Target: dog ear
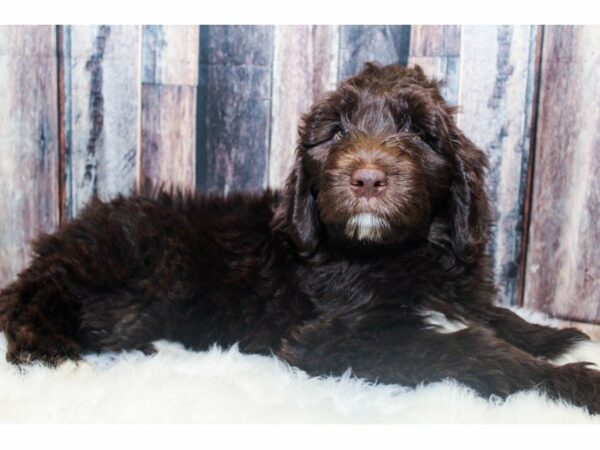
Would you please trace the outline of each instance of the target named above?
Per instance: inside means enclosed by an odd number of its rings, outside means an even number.
[[[298,128],[299,142],[299,146],[304,149],[308,149],[319,145],[331,139],[340,126],[339,114],[336,108],[344,108],[344,102],[349,102],[348,95],[342,96],[337,92],[333,92],[324,96],[321,101],[312,106],[307,113],[303,115]]]
[[[339,114],[336,108],[342,100],[337,92],[333,92],[326,95],[307,112],[303,115],[298,128],[299,136],[295,162],[286,182],[283,194],[283,199],[275,214],[274,221],[274,229],[285,233],[294,244],[299,254],[306,257],[315,253],[319,240],[319,219],[315,196],[311,190],[311,183],[304,162],[317,166],[319,162],[319,152],[312,150],[333,138],[340,126]],[[314,151],[311,157],[303,158],[310,151]]]
[[[485,172],[488,166],[487,156],[469,140],[458,128],[450,116],[446,114],[447,140],[448,151],[453,167],[453,173],[450,184],[450,203],[449,208],[451,227],[451,240],[453,249],[458,258],[467,262],[472,262],[484,251],[489,239],[490,213],[489,203],[485,188]]]
[[[294,165],[286,181],[282,200],[276,211],[274,219],[274,228],[284,232],[290,238],[299,254],[306,257],[312,255],[316,249],[318,244],[318,213],[315,199],[311,191],[309,181],[300,157],[297,153]]]

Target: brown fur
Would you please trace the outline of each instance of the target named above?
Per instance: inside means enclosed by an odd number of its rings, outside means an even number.
[[[0,311],[9,343],[7,359],[18,364],[38,359],[53,365],[67,358],[78,359],[83,352],[129,349],[151,352],[154,339],[171,339],[200,350],[216,342],[227,347],[237,341],[243,351],[273,354],[313,375],[341,374],[350,367],[355,375],[372,380],[410,385],[453,377],[485,395],[505,396],[520,390],[535,388],[600,413],[600,373],[578,363],[559,367],[547,362],[587,336],[574,329],[557,330],[528,323],[509,311],[492,305],[495,293],[486,249],[491,215],[484,187],[485,155],[455,127],[452,110],[441,97],[436,83],[426,78],[420,68],[367,64],[363,71],[323,98],[303,117],[296,160],[283,192],[218,196],[161,193],[150,196],[120,197],[108,203],[94,200],[78,218],[36,241],[34,261],[0,296]],[[360,197],[349,181],[354,171],[369,166],[385,172],[387,185],[376,198]],[[444,335],[426,322],[421,311],[431,309],[468,325],[466,329]],[[366,225],[356,217],[373,220],[376,225]]]

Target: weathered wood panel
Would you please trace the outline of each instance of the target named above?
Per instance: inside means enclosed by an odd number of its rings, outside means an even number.
[[[268,178],[268,154],[270,130],[271,85],[273,49],[273,26],[201,26],[198,107],[198,161],[197,178],[198,186],[207,190],[219,190],[225,192],[243,189],[253,190],[266,188]]]
[[[443,81],[442,94],[449,103],[454,104],[458,102],[461,39],[461,27],[454,25],[417,25],[411,27],[410,48],[408,61],[409,65],[419,64],[429,76]]]
[[[375,26],[348,25],[340,27],[340,41],[338,79],[342,80],[356,74],[365,62],[376,61],[382,64],[400,63],[406,66],[408,59],[410,35],[410,26],[391,26],[387,25]]]
[[[339,36],[339,28],[335,26],[276,26],[274,31],[273,94],[271,112],[271,130],[269,164],[269,185],[273,187],[282,186],[292,164],[297,140],[297,129],[300,118],[323,93],[335,87],[337,79]]]
[[[70,215],[75,215],[94,194],[107,200],[119,193],[128,193],[135,189],[139,139],[140,81],[141,29],[136,26],[64,26],[66,100],[68,104],[64,121],[70,150],[70,184],[67,188],[67,207]]]
[[[196,167],[196,109],[199,55],[199,26],[144,26],[143,31],[143,56],[142,60],[143,70],[140,173],[140,185],[151,182],[153,186],[161,185],[194,188]]]
[[[519,285],[521,242],[523,234],[523,210],[530,140],[532,101],[534,90],[536,38],[536,26],[464,26],[462,30],[462,42],[459,104],[461,113],[458,118],[459,127],[489,156],[488,188],[495,217],[495,225],[490,251],[494,259],[494,266],[501,302],[507,304],[516,304]]]
[[[565,319],[600,322],[600,176],[600,101],[600,80],[598,69],[600,65],[600,52],[596,51],[600,37],[600,27],[545,26],[543,46],[540,101],[537,130],[531,221],[527,259],[525,302],[527,306],[550,313]]]
[[[2,100],[0,104],[0,208],[2,216],[0,223],[0,286],[4,286],[24,267],[30,256],[30,240],[42,231],[51,231],[59,222],[58,164],[58,143],[56,34],[53,26],[1,26],[0,31],[0,85],[2,89]]]

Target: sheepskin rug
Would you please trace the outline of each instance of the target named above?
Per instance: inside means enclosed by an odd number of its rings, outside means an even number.
[[[68,362],[53,370],[39,365],[19,370],[0,358],[0,423],[589,423],[600,424],[600,416],[590,416],[582,409],[548,399],[535,392],[518,393],[503,401],[498,398],[483,399],[468,388],[451,380],[413,388],[394,385],[371,384],[346,374],[340,378],[314,378],[271,357],[241,354],[236,347],[225,349],[215,347],[205,352],[189,352],[178,344],[160,341],[156,343],[159,353],[149,357],[139,352],[93,355],[78,363]],[[585,357],[600,363],[600,345],[587,346]],[[520,314],[530,320],[552,323],[542,316],[520,310]],[[6,342],[4,335],[0,334],[0,354],[5,354]]]

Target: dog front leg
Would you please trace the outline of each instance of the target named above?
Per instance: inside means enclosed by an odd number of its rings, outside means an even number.
[[[282,359],[314,375],[340,375],[350,368],[356,376],[373,381],[414,386],[423,382],[434,382],[449,378],[455,379],[474,389],[483,396],[497,395],[503,398],[515,392],[536,388],[546,393],[553,399],[564,399],[578,406],[585,407],[592,413],[600,413],[600,372],[588,368],[583,364],[571,364],[555,366],[513,346],[496,337],[491,330],[481,327],[473,327],[447,334],[401,328],[377,333],[357,332],[336,321],[323,320],[307,323],[284,341],[277,354]]]
[[[558,329],[547,326],[538,325],[528,322],[510,310],[500,307],[490,306],[490,307],[474,311],[474,315],[480,319],[483,325],[492,329],[499,338],[535,356],[539,356],[559,363],[576,362],[590,362],[597,365],[593,367],[600,370],[600,343],[591,341],[587,335],[575,328]]]

